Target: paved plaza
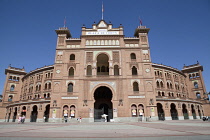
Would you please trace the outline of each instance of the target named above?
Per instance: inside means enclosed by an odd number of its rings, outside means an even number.
[[[201,120],[185,120],[183,121],[165,121],[143,122],[112,122],[82,123],[84,122],[78,123],[29,123],[21,124],[0,122],[0,140],[114,140],[112,139],[121,140],[169,140],[167,139],[174,140],[210,140],[210,122],[204,122]]]

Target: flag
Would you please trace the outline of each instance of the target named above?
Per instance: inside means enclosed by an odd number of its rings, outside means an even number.
[[[142,25],[142,21],[140,17],[139,18],[140,25]]]
[[[140,25],[142,25],[142,20],[140,18]]]
[[[102,12],[104,12],[103,1],[102,3]]]

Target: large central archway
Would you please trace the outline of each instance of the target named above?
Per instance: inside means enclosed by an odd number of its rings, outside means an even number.
[[[104,114],[108,115],[107,117],[107,121],[110,121],[110,119],[113,119],[113,107],[111,99],[112,101],[112,92],[109,88],[105,86],[100,86],[102,87],[97,88],[94,93],[94,97],[95,101],[94,106],[94,120],[95,122],[103,120],[102,119],[102,115]]]

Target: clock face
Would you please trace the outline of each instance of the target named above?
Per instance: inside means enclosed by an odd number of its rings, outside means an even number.
[[[56,74],[57,72],[59,75],[60,71],[61,70],[56,70]]]
[[[148,73],[149,71],[150,73],[150,69],[148,67],[145,71]]]

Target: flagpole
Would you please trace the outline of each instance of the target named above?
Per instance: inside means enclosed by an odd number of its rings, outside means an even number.
[[[65,15],[64,22],[64,27],[66,27],[66,17]]]
[[[102,21],[103,19],[103,11],[104,13],[103,4],[103,0],[102,3]]]

